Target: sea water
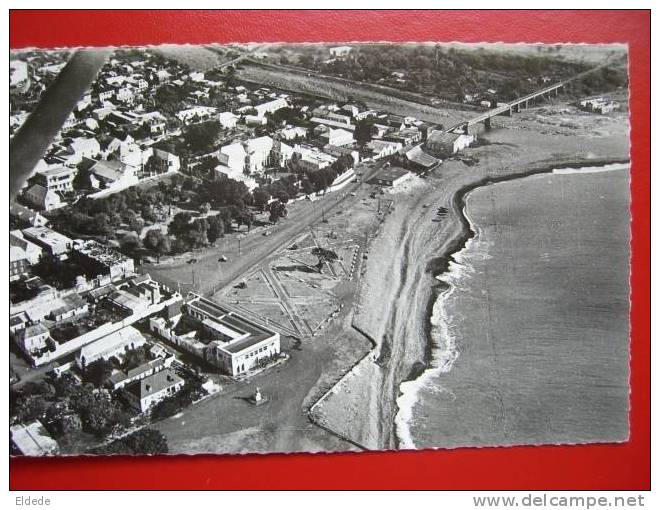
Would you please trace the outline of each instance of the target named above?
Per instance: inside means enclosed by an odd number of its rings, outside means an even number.
[[[402,383],[396,425],[401,448],[415,448],[626,441],[628,436],[629,298],[629,174],[627,166],[609,166],[600,171],[562,170],[478,188],[467,195],[465,212],[476,234],[455,257],[448,271],[438,277],[447,284],[434,304],[431,320],[433,350],[431,367],[414,381]]]

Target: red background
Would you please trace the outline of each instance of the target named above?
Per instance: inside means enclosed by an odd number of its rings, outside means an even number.
[[[608,445],[523,447],[386,453],[170,457],[17,459],[10,460],[10,488],[15,489],[299,489],[369,489],[639,489],[650,489],[650,12],[644,11],[216,11],[14,11],[10,13],[10,48],[264,41],[444,41],[628,43],[630,49],[632,172],[632,244],[631,437],[629,443]]]

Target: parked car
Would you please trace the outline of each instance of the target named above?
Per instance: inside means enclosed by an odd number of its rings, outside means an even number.
[[[218,260],[218,262],[227,262],[227,260],[228,260],[226,256],[222,255],[221,255]]]

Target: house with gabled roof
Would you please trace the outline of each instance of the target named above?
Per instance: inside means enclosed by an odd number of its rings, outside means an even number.
[[[185,381],[172,370],[168,368],[126,385],[123,390],[123,394],[130,405],[140,412],[145,412],[164,399],[175,394],[184,387]]]

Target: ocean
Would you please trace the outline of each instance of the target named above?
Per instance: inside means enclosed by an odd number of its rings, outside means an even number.
[[[629,321],[629,171],[627,165],[596,171],[561,170],[477,188],[467,196],[465,212],[476,234],[454,258],[447,272],[437,277],[448,284],[433,306],[431,335],[434,343],[432,366],[418,380],[402,383],[396,420],[397,434],[401,448],[419,448],[537,444],[566,444],[625,441],[628,437]]]

